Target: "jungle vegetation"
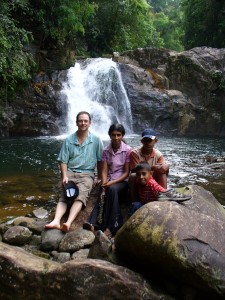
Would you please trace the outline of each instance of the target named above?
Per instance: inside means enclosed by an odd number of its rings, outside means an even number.
[[[38,63],[34,58],[32,51],[32,45],[38,45],[39,49],[61,48],[68,47],[75,50],[77,55],[90,56],[95,57],[110,54],[114,51],[122,51],[139,47],[163,47],[178,51],[192,48],[198,46],[225,47],[225,2],[220,0],[91,0],[1,0],[0,5],[0,96],[1,102],[14,92],[25,83],[31,79],[33,73],[38,71]]]

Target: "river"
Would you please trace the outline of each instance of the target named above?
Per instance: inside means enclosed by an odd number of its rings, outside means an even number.
[[[0,181],[0,222],[4,222],[18,216],[28,215],[36,208],[42,207],[51,212],[57,203],[56,188],[59,178],[59,171],[56,159],[65,136],[61,137],[23,138],[5,139],[0,140],[0,154],[1,158]],[[169,186],[180,186],[194,184],[200,185],[212,192],[221,204],[225,205],[225,169],[223,172],[207,168],[206,156],[221,157],[225,157],[225,139],[210,139],[166,137],[160,136],[156,146],[164,155],[167,161],[170,165],[170,171],[168,179]],[[127,143],[134,147],[140,144],[140,137],[136,135],[130,135],[125,138]],[[104,145],[109,141],[103,136]]]

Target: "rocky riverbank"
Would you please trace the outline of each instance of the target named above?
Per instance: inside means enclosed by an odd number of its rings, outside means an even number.
[[[11,224],[4,223],[0,225],[1,240],[0,247],[0,260],[1,264],[0,277],[1,290],[0,295],[2,299],[54,299],[97,299],[151,299],[222,299],[225,295],[225,242],[224,238],[225,222],[225,211],[211,193],[196,185],[186,187],[182,192],[192,194],[192,199],[182,204],[171,202],[153,202],[144,206],[126,221],[115,237],[115,247],[100,230],[94,233],[82,229],[82,224],[91,210],[96,197],[92,194],[88,207],[80,213],[78,220],[73,224],[71,232],[65,233],[55,229],[44,231],[44,225],[48,222],[46,210],[39,209],[33,212],[33,216],[16,218]]]

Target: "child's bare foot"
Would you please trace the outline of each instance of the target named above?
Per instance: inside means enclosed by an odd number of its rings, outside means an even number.
[[[64,232],[69,232],[70,228],[70,225],[66,223],[63,223],[61,230]]]
[[[115,247],[115,242],[114,238],[111,238],[112,248],[112,252],[115,252],[116,248]]]
[[[60,229],[60,224],[57,222],[53,220],[53,221],[48,224],[45,225],[45,229]]]
[[[106,228],[106,231],[105,229],[104,234],[108,237],[106,238],[110,239],[112,238],[112,234],[110,230],[111,229]]]

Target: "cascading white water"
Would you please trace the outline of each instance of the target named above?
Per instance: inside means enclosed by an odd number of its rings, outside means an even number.
[[[106,135],[109,127],[112,123],[117,122],[123,124],[128,134],[132,133],[132,117],[129,99],[128,99],[127,94],[122,82],[121,75],[117,67],[117,64],[110,59],[96,58],[98,59],[88,59],[81,63],[76,63],[75,66],[69,69],[68,78],[68,82],[64,84],[64,88],[62,92],[65,94],[69,105],[68,118],[68,123],[69,133],[74,132],[76,125],[76,116],[79,111],[88,111],[92,116],[92,123],[91,130],[101,135]]]

